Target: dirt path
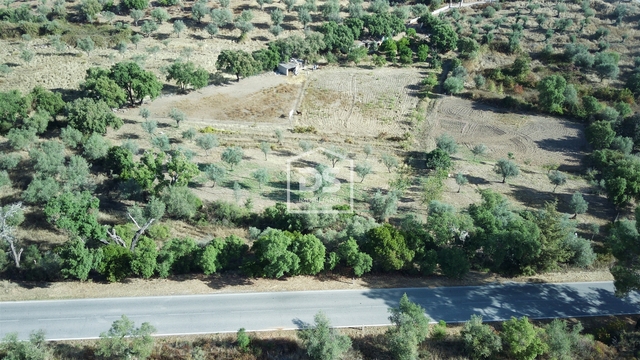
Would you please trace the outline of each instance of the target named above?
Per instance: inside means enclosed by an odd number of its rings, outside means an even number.
[[[181,276],[170,279],[153,279],[147,280],[132,278],[121,283],[69,282],[41,283],[0,281],[0,301],[117,297],[202,294],[215,293],[288,291],[315,290],[420,287],[458,286],[480,285],[513,281],[518,282],[544,282],[553,283],[562,282],[611,281],[612,277],[608,270],[584,271],[575,270],[520,278],[501,278],[494,275],[474,272],[469,273],[463,280],[455,281],[440,277],[412,277],[400,275],[391,275],[379,276],[371,275],[355,279],[339,276],[320,275],[316,277],[305,276],[277,279],[247,278],[239,275],[231,274],[208,276]]]

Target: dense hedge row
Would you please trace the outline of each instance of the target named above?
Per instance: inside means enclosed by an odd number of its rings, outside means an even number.
[[[99,202],[87,193],[57,197],[46,206],[45,213],[53,224],[77,237],[64,245],[42,255],[34,245],[25,248],[21,271],[28,278],[55,279],[59,277],[86,279],[91,273],[100,274],[110,281],[118,281],[130,276],[148,278],[154,276],[166,277],[173,274],[200,273],[209,274],[229,270],[241,270],[249,276],[278,278],[283,276],[314,275],[322,271],[336,271],[359,276],[371,270],[379,272],[401,272],[427,275],[438,273],[455,278],[463,277],[470,269],[488,269],[504,275],[530,274],[551,270],[564,263],[587,267],[596,259],[588,240],[575,236],[575,223],[556,210],[556,204],[550,203],[540,210],[513,211],[504,197],[491,191],[482,191],[482,203],[472,205],[464,212],[458,212],[451,206],[434,201],[430,205],[429,217],[426,223],[407,215],[397,226],[376,223],[373,219],[353,214],[288,214],[285,204],[277,204],[256,215],[232,203],[216,202],[201,206],[191,221],[248,227],[251,246],[236,236],[199,242],[189,238],[175,238],[165,241],[170,230],[161,224],[152,225],[132,246],[137,230],[132,224],[118,225],[108,235],[91,210],[97,208]],[[139,225],[148,219],[163,216],[164,202],[155,198],[144,208],[133,207],[129,212]],[[9,256],[3,252],[0,261],[3,269],[11,268]],[[122,242],[114,241],[116,234]]]

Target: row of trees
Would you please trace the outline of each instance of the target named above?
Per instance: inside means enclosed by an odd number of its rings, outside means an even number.
[[[250,276],[278,277],[303,274],[314,275],[322,271],[351,271],[358,277],[372,269],[383,272],[419,272],[426,275],[438,272],[453,278],[463,277],[472,267],[482,269],[487,268],[505,275],[530,274],[551,270],[564,262],[587,268],[596,258],[588,240],[576,236],[573,222],[557,211],[553,203],[540,210],[513,211],[501,195],[488,191],[482,193],[483,202],[470,206],[466,213],[460,213],[450,206],[433,200],[429,205],[429,217],[425,223],[412,216],[405,217],[398,229],[388,224],[380,225],[369,219],[354,215],[344,216],[288,213],[283,204],[268,208],[259,216],[230,203],[217,202],[206,206],[188,204],[198,200],[186,188],[168,185],[157,197],[153,197],[145,208],[132,208],[127,215],[133,224],[117,226],[110,230],[99,224],[97,218],[98,200],[87,193],[63,193],[49,200],[44,209],[45,216],[54,225],[78,238],[51,253],[42,255],[35,246],[28,247],[26,253],[30,260],[37,259],[23,270],[41,274],[45,268],[59,268],[58,272],[50,270],[49,277],[55,278],[55,274],[85,280],[92,269],[112,281],[117,281],[132,275],[147,277],[194,272],[210,273],[241,268]],[[227,225],[262,226],[267,230],[249,229],[254,241],[250,251],[238,237],[198,244],[193,239],[172,239],[160,248],[145,234],[153,229],[152,237],[159,230],[152,223],[161,219],[166,211],[171,216],[181,216],[180,211],[193,212],[192,216]],[[5,267],[11,258],[20,267],[19,246],[3,258]],[[578,193],[572,200],[578,213],[586,210],[586,203]],[[17,220],[7,222],[7,228],[15,228]],[[16,241],[7,238],[5,243],[14,246]],[[7,220],[12,218],[7,207],[5,213]]]

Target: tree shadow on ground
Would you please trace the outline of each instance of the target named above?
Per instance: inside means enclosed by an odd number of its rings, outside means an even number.
[[[210,288],[217,290],[223,289],[227,287],[236,286],[249,286],[254,284],[253,280],[251,278],[244,275],[236,272],[229,271],[221,274],[217,273],[204,278],[204,280]]]
[[[352,337],[352,345],[353,349],[360,352],[365,358],[370,359],[378,359],[382,360],[393,359],[388,352],[385,345],[387,342],[385,338],[384,334],[375,334],[377,335],[372,335],[360,337]]]
[[[565,164],[562,165],[561,171],[580,171],[582,167],[581,164],[583,157],[584,159],[587,144],[583,137],[576,136],[565,136],[561,138],[551,138],[534,141],[540,149],[561,154],[565,156]],[[579,124],[574,124],[569,122],[565,122],[564,126],[571,127],[579,127],[581,132],[583,127]]]
[[[552,202],[558,199],[558,205],[557,210],[561,212],[571,214],[573,213],[570,207],[571,198],[574,193],[554,193],[550,191],[541,191],[529,187],[518,185],[510,185],[511,192],[516,199],[527,206],[533,208],[538,209],[544,206],[548,202]],[[592,216],[602,219],[613,219],[617,212],[607,198],[586,192],[582,192],[584,198],[589,204],[587,213]],[[577,189],[578,192],[584,189]]]
[[[53,354],[58,358],[81,359],[90,359],[94,358],[94,354],[93,350],[90,346],[86,346],[81,344],[74,344],[59,342],[52,342]]]
[[[552,202],[556,200],[558,196],[558,193],[547,192],[525,186],[509,184],[509,187],[512,194],[517,200],[525,205],[525,206],[536,209],[543,207],[547,202]]]
[[[84,96],[84,92],[80,90],[74,89],[69,89],[55,88],[50,90],[57,93],[60,93],[62,98],[65,102],[71,102],[75,100]]]
[[[182,94],[182,90],[179,86],[170,84],[168,83],[164,83],[161,92],[164,94]]]
[[[296,340],[288,338],[279,337],[266,339],[256,338],[252,339],[252,345],[253,347],[262,349],[262,355],[259,359],[280,359],[284,360],[291,359],[298,359],[305,358],[306,354],[305,350],[301,348]]]
[[[484,178],[483,178],[471,175],[466,175],[466,177],[470,185],[487,185],[492,183]]]
[[[404,87],[408,90],[407,93],[410,96],[416,97],[420,97],[421,84],[410,84]]]

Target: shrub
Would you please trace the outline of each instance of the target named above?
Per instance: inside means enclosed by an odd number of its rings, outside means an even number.
[[[583,328],[581,323],[579,321],[570,331],[566,321],[557,319],[555,319],[545,327],[545,341],[549,349],[549,354],[552,359],[574,359],[574,354],[573,350],[580,344],[580,333]]]
[[[66,146],[70,148],[75,149],[81,143],[83,135],[81,131],[69,126],[63,128],[60,135],[61,139]]]
[[[486,83],[486,79],[481,74],[477,74],[474,78],[474,82],[477,89],[478,89],[482,88],[485,84]]]
[[[251,340],[247,334],[246,333],[244,328],[240,328],[237,333],[237,344],[239,349],[244,352],[248,351],[249,349],[250,344]]]
[[[97,345],[96,354],[105,358],[120,359],[128,359],[132,358],[145,359],[151,355],[153,349],[154,339],[151,335],[157,330],[147,322],[142,323],[139,328],[135,328],[135,324],[124,315],[122,315],[121,319],[114,321],[110,329],[106,332],[101,333]]]
[[[514,317],[503,323],[503,330],[501,335],[504,343],[507,345],[509,353],[517,360],[532,360],[544,354],[548,351],[548,346],[541,340],[540,336],[543,331],[534,327],[529,321],[527,317],[523,317],[519,319]]]
[[[60,192],[60,186],[56,179],[49,177],[35,177],[29,184],[26,190],[22,194],[22,198],[26,203],[35,204],[44,204]]]
[[[443,320],[439,320],[439,322],[432,327],[431,332],[431,337],[436,340],[441,340],[445,338],[446,336],[446,322]]]
[[[482,316],[478,315],[472,315],[469,321],[465,322],[461,334],[467,353],[474,359],[482,359],[493,358],[495,354],[499,353],[502,349],[502,343],[500,338],[496,332],[488,325],[482,323]]]
[[[569,251],[572,254],[569,260],[569,262],[579,267],[586,268],[592,265],[595,260],[596,260],[597,256],[593,250],[590,241],[580,237],[574,236],[570,236],[564,241],[564,245]]]
[[[437,148],[432,151],[426,154],[426,168],[437,170],[438,169],[447,170],[451,168],[452,164],[450,156],[447,152],[439,148]]]
[[[29,155],[33,162],[35,171],[45,175],[55,177],[62,169],[65,160],[64,153],[64,148],[62,144],[57,141],[47,141],[40,144],[39,149],[32,149],[29,151]]]
[[[194,240],[190,238],[178,239],[180,238],[174,238],[165,243],[164,245],[158,253],[157,262],[157,271],[160,277],[166,278],[170,274],[182,274],[189,273],[198,268],[197,260],[198,258],[198,247]]]
[[[157,240],[165,240],[169,238],[170,234],[170,230],[168,225],[164,224],[155,224],[151,226],[150,226],[147,231],[147,235],[151,238]]]
[[[464,90],[464,83],[463,79],[456,77],[449,77],[444,81],[443,86],[444,89],[446,93],[451,94],[456,94]]]
[[[320,312],[314,316],[314,326],[310,326],[300,332],[299,335],[303,342],[308,354],[311,359],[325,360],[340,359],[345,352],[351,347],[351,339],[346,335],[341,335],[336,329],[332,327],[327,317],[324,313]]]
[[[448,134],[443,134],[436,138],[436,147],[446,152],[450,155],[455,154],[457,151],[457,144],[455,140]]]
[[[12,128],[6,136],[9,141],[9,145],[16,150],[23,150],[28,149],[32,145],[36,138],[36,133],[35,129],[27,128]]]
[[[360,251],[357,242],[352,238],[350,238],[338,246],[337,251],[337,255],[341,261],[342,261],[348,266],[353,268],[354,274],[355,276],[359,277],[371,270],[372,266],[372,260],[371,256]]]
[[[101,135],[97,133],[92,133],[87,139],[84,143],[83,146],[84,149],[83,154],[87,159],[92,160],[96,160],[101,159],[107,156],[110,146],[109,141]]]
[[[390,328],[386,334],[389,349],[394,359],[403,360],[410,360],[418,358],[418,345],[428,336],[429,322],[429,318],[425,316],[423,308],[417,304],[411,302],[405,293],[400,301],[399,308],[389,308],[390,315],[389,319],[395,326]]]
[[[189,219],[195,216],[197,212],[202,206],[202,202],[191,190],[184,186],[168,186],[162,191],[161,196],[162,201],[166,204],[166,213],[174,218]]]
[[[149,5],[149,1],[147,0],[123,0],[122,3],[125,9],[130,10],[134,10],[132,9],[138,10],[142,10],[146,9]]]
[[[129,250],[121,246],[112,244],[102,247],[102,255],[99,267],[99,272],[106,277],[109,282],[117,282],[122,280],[129,276],[131,272],[131,254]]]
[[[12,170],[17,167],[22,158],[19,154],[10,153],[8,154],[4,154],[0,155],[0,170]]]
[[[438,261],[441,270],[444,275],[450,278],[459,279],[463,277],[469,272],[470,266],[469,261],[462,248],[454,247],[450,248],[442,248],[438,253]]]

